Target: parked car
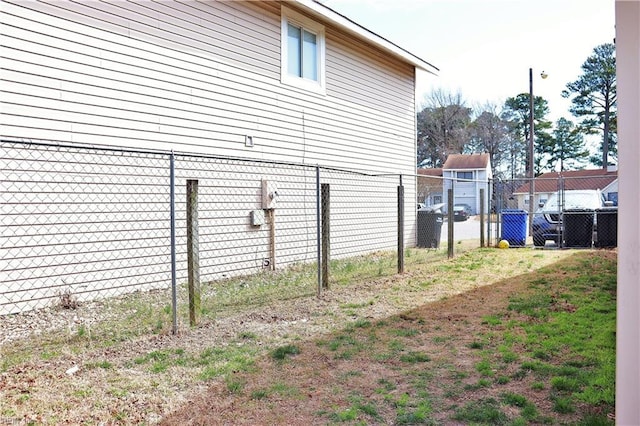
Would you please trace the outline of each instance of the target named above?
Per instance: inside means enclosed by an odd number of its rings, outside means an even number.
[[[610,204],[604,197],[600,190],[567,190],[561,194],[557,192],[550,195],[547,201],[534,214],[532,226],[532,233],[533,241],[535,246],[544,246],[547,240],[551,240],[560,245],[563,230],[562,223],[562,213],[567,210],[572,209],[582,209],[595,210]]]
[[[471,215],[471,211],[472,211],[470,206],[466,204],[456,204],[458,205],[454,205],[454,221],[466,221]]]

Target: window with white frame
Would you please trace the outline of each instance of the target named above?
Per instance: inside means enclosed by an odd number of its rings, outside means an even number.
[[[456,176],[458,181],[474,180],[473,179],[473,173],[472,171],[468,171],[462,172],[458,171]]]
[[[324,75],[325,59],[325,39],[324,26],[286,7],[282,7],[281,56],[281,81],[286,84],[292,85],[322,93],[324,93],[325,83]]]

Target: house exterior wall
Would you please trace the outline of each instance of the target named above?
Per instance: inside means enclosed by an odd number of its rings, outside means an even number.
[[[59,142],[208,154],[359,170],[382,174],[405,174],[405,212],[415,211],[415,71],[413,66],[390,58],[375,47],[356,40],[326,24],[326,93],[307,91],[281,82],[280,46],[281,6],[279,2],[210,1],[162,2],[90,2],[9,0],[0,3],[2,46],[0,137],[4,140]],[[264,229],[258,230],[248,224],[248,211],[260,208],[259,185],[261,178],[273,179],[282,188],[298,189],[313,184],[313,171],[294,172],[295,179],[268,167],[246,167],[233,171],[224,168],[202,171],[190,166],[177,167],[180,188],[187,179],[199,179],[201,187],[212,194],[225,187],[227,198],[205,201],[211,214],[205,234],[211,238],[211,252],[222,249],[219,223],[236,224],[232,231],[223,233],[229,247],[246,248],[248,242],[263,241],[260,247],[235,258],[232,274],[256,271],[267,247]],[[395,249],[396,199],[398,176],[385,178],[393,193],[378,197],[371,192],[371,209],[349,197],[350,190],[366,193],[365,185],[376,187],[375,179],[359,178],[338,179],[335,184],[352,182],[332,194],[339,198],[331,206],[346,213],[332,228],[337,239],[332,246],[334,256],[349,256],[374,250]],[[301,199],[301,203],[283,201],[277,213],[278,229],[297,229],[295,236],[280,236],[277,256],[283,264],[309,260],[310,234],[315,235],[313,197],[290,193],[288,200]],[[405,245],[415,245],[415,216],[405,215]],[[20,207],[11,208],[15,226],[35,220],[33,215],[21,219]],[[227,251],[217,259],[203,262],[212,271],[201,278],[215,277],[213,265],[230,258]],[[361,236],[374,230],[385,237],[374,243],[364,243]],[[43,160],[41,156],[23,169],[36,170]],[[245,146],[245,136],[253,136],[254,147]],[[336,176],[326,172],[321,179],[330,182]],[[22,161],[33,161],[27,153]]]
[[[638,309],[640,302],[640,288],[638,284],[638,274],[640,270],[640,225],[638,219],[640,208],[640,196],[637,188],[640,183],[640,125],[640,82],[638,78],[640,72],[640,2],[616,0],[616,46],[618,94],[618,114],[620,198],[619,216],[617,290],[616,365],[616,424],[623,425],[640,424],[640,408],[638,404],[640,396],[640,338],[638,331],[640,324]]]
[[[447,190],[453,188],[454,194],[454,204],[468,204],[471,208],[473,214],[479,214],[480,210],[480,190],[485,189],[485,202],[484,211],[488,212],[489,205],[488,182],[490,174],[490,170],[482,169],[464,169],[456,170],[452,169],[443,171],[444,185],[443,202],[447,203]],[[459,181],[457,178],[457,171],[469,172],[473,172],[473,179],[470,181]]]
[[[326,96],[280,83],[280,4],[276,2],[34,2],[17,0],[2,2],[3,30],[3,137],[180,150],[315,164],[373,171],[414,173],[415,159],[414,66],[399,63],[331,28],[326,30]],[[254,136],[255,147],[245,147],[245,135]]]

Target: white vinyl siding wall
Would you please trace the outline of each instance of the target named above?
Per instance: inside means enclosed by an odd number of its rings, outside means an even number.
[[[46,3],[6,1],[2,3],[2,136],[8,137],[159,148],[322,164],[375,172],[402,171],[411,174],[414,167],[414,104],[413,67],[396,65],[372,48],[361,47],[333,29],[327,36],[327,96],[323,96],[280,84],[280,18],[277,3],[257,4],[238,2],[139,2],[56,2]],[[255,148],[244,147],[246,134],[254,136]]]
[[[182,151],[299,163],[358,170],[371,173],[415,174],[415,151],[414,68],[322,22],[326,29],[326,94],[314,93],[280,83],[280,2],[113,1],[93,2],[7,0],[0,2],[0,137],[9,140],[37,140]],[[406,244],[413,245],[415,222],[410,214],[414,209],[415,179],[405,178]],[[393,199],[380,206],[372,193],[371,207],[380,208],[387,220],[396,216]],[[353,245],[345,253],[356,253],[359,247],[356,237],[350,243],[347,223],[341,236],[344,245]],[[245,221],[248,209],[260,207],[244,205],[235,209],[238,217]],[[353,228],[373,226],[354,217]],[[255,147],[245,147],[245,136],[252,135]],[[299,244],[308,244],[307,228]],[[289,248],[297,244],[288,240]],[[314,224],[300,223],[304,228]]]

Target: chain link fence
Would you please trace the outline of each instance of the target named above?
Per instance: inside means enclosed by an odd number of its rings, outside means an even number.
[[[411,197],[399,199],[400,187],[410,195],[416,192],[416,177],[396,174],[376,175],[304,165],[140,150],[112,149],[72,145],[4,141],[0,143],[1,196],[0,293],[0,315],[4,315],[107,299],[129,294],[153,291],[162,293],[164,309],[174,296],[173,310],[188,297],[186,283],[192,278],[193,268],[197,269],[197,280],[206,284],[304,266],[307,275],[319,275],[320,246],[327,249],[325,275],[352,266],[339,260],[375,253],[386,263],[373,276],[396,273],[405,248],[415,247],[416,238],[416,214]],[[300,294],[312,294],[320,289],[319,283],[307,278]],[[320,211],[322,185],[330,194]],[[196,210],[190,212],[187,199],[196,196]],[[211,298],[217,290],[208,289]],[[324,220],[327,228],[319,229]]]
[[[495,240],[506,240],[510,246],[523,246],[565,248],[608,248],[617,246],[617,174],[613,173],[592,174],[582,173],[584,176],[573,176],[569,177],[558,174],[545,178],[498,181],[493,182],[492,210],[498,214],[495,231]]]
[[[0,143],[1,183],[0,316],[156,291],[161,309],[175,312],[194,297],[191,283],[202,284],[202,298],[219,298],[226,281],[241,278],[227,290],[229,303],[243,303],[257,294],[241,295],[240,289],[250,281],[242,277],[258,276],[262,287],[279,281],[267,272],[297,271],[295,277],[286,276],[287,284],[297,283],[288,298],[319,293],[331,284],[350,280],[355,258],[364,257],[376,266],[357,273],[360,280],[403,272],[411,250],[424,249],[453,256],[454,248],[494,246],[503,239],[513,246],[550,247],[615,247],[617,243],[617,180],[611,176],[498,181],[449,179],[434,175],[370,174],[305,165],[152,151],[7,141]]]
[[[114,151],[68,147],[3,143],[0,158],[2,204],[1,221],[2,243],[0,249],[0,270],[2,274],[2,286],[0,292],[0,314],[14,313],[48,306],[52,300],[82,301],[166,286],[170,271],[169,250],[169,181],[167,156],[151,153]]]

